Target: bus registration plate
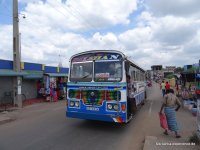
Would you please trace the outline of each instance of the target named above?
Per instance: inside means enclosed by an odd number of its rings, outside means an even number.
[[[95,107],[86,107],[86,110],[95,111],[99,111],[99,108]]]

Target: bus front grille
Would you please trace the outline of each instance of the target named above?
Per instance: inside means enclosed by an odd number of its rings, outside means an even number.
[[[116,101],[121,99],[121,93],[120,91],[110,90],[82,90],[70,89],[68,93],[69,98],[74,98],[83,100],[83,103],[86,105],[91,105],[98,106],[102,105],[103,101],[107,101],[116,100]]]

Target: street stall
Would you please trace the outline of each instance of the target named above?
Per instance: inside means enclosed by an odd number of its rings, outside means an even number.
[[[52,101],[57,102],[55,101],[61,100],[66,98],[66,90],[67,78],[67,74],[61,73],[48,73],[44,74],[44,82],[46,98],[47,101],[51,101],[52,103]]]
[[[195,91],[196,82],[195,73],[181,73],[182,90],[182,91],[181,95],[184,100],[187,99],[194,99],[196,98]]]
[[[198,74],[196,74],[196,87],[195,92],[197,96],[198,99],[200,99],[200,73]]]
[[[27,74],[23,76],[23,82],[22,91],[23,93],[26,97],[26,99],[43,98],[44,98],[44,91],[43,76],[43,72],[41,71],[22,71],[26,73]]]
[[[198,105],[199,107],[198,101],[200,98],[200,74],[192,73],[186,73],[188,74],[184,73],[186,74],[182,74],[182,79],[184,84],[182,85],[184,85],[182,91],[182,96],[184,107],[185,108],[189,109],[191,112],[193,116],[197,116],[198,114]]]

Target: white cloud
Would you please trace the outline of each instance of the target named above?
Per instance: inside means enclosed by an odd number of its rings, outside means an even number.
[[[69,0],[63,3],[61,0],[48,0],[44,2],[42,1],[35,1],[28,3],[23,13],[27,15],[28,23],[37,26],[45,26],[47,25],[53,28],[59,27],[58,26],[64,30],[74,30],[79,31],[84,30],[94,30],[113,25],[122,24],[127,24],[131,21],[128,18],[131,13],[137,9],[137,4],[136,0],[117,0],[119,1],[112,0],[106,1],[108,0],[89,0],[85,1],[75,0]]]
[[[197,30],[198,30],[200,23],[198,20],[192,18],[188,18],[171,16],[156,17],[151,14],[147,12],[143,12],[138,20],[139,20],[139,25],[148,26],[152,29],[152,33],[154,37],[154,39],[165,44],[169,44],[176,45],[183,44],[186,42],[190,41],[195,35]]]
[[[137,27],[137,28],[130,30],[129,30],[125,32],[120,34],[119,37],[120,41],[125,45],[128,50],[133,50],[139,48],[149,48],[149,43],[151,40],[152,36],[151,29],[148,27]]]
[[[184,18],[175,17],[171,16],[167,16],[162,18],[157,19],[157,29],[155,29],[155,38],[159,40],[161,42],[167,44],[176,45],[180,45],[191,40],[194,36],[196,34],[196,30],[198,29],[199,24],[196,23],[196,21]]]
[[[157,0],[159,1],[153,0],[146,0],[146,7],[149,11],[153,12],[155,16],[164,16],[169,15],[185,17],[191,17],[192,14],[194,18],[195,17],[200,18],[199,13],[200,15],[200,8],[199,10],[200,2],[199,0],[175,0],[177,1],[171,0]]]
[[[13,53],[12,46],[12,26],[10,25],[0,25],[0,42],[1,40],[0,49],[0,59],[7,59],[11,60],[13,57],[12,51]]]
[[[92,38],[91,40],[90,38],[90,43],[91,49],[97,49],[95,50],[100,49],[117,49],[121,48],[120,44],[118,44],[118,39],[116,35],[112,33],[108,33],[104,35],[102,35],[98,32],[94,34]]]
[[[95,49],[111,49],[120,50],[129,56],[136,62],[142,65],[145,69],[149,69],[151,65],[159,64],[168,65],[175,65],[182,66],[185,64],[192,64],[198,61],[200,54],[200,12],[197,8],[198,1],[194,1],[179,0],[175,2],[169,1],[150,1],[146,2],[140,1],[140,3],[135,0],[100,0],[89,0],[85,1],[75,0],[69,0],[65,1],[57,0],[38,1],[34,0],[28,1],[23,0],[19,1],[27,4],[22,13],[26,14],[26,19],[20,18],[20,31],[22,34],[22,60],[32,62],[43,63],[49,65],[57,65],[61,60],[64,66],[68,66],[68,60],[74,53]],[[1,43],[0,48],[0,59],[12,59],[12,31],[12,25],[0,25],[0,39]],[[135,23],[133,27],[128,27],[131,20],[130,14],[142,7],[136,4],[145,5],[144,9],[131,24]],[[125,26],[129,28],[121,32],[112,32],[108,31],[101,33],[101,29],[116,27],[116,25]],[[187,13],[181,11],[185,8]],[[190,5],[190,9],[185,7]]]

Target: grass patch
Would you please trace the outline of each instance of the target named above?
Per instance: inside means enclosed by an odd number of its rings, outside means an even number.
[[[197,134],[195,133],[193,133],[193,135],[189,137],[189,142],[191,143],[195,143],[196,145],[200,145],[200,140]]]

